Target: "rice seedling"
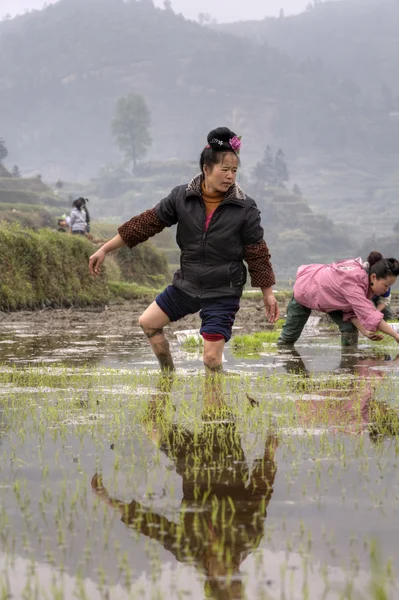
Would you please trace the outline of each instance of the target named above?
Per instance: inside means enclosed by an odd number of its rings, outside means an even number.
[[[196,337],[192,336],[186,338],[183,343],[182,346],[183,349],[188,352],[195,352],[202,348],[203,346],[203,341],[202,337],[198,336]]]
[[[272,331],[266,331],[260,332],[250,335],[236,335],[232,340],[232,344],[235,354],[239,354],[258,353],[265,349],[267,345],[275,344],[280,334],[280,331]]]

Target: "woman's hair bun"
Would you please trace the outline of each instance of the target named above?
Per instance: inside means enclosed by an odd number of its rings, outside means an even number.
[[[237,138],[237,135],[233,131],[226,127],[219,127],[209,132],[207,139],[208,143],[211,148],[215,150],[226,151],[234,151],[230,143],[233,138]]]
[[[390,268],[391,273],[396,277],[399,275],[399,262],[397,259],[393,258],[388,258],[386,260]]]
[[[370,267],[371,267],[378,262],[383,259],[383,255],[380,252],[376,251],[372,251],[369,255],[367,259],[367,263],[368,262]]]

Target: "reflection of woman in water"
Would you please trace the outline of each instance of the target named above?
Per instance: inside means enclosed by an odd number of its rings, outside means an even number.
[[[181,506],[179,524],[171,521],[133,499],[129,504],[109,496],[107,490],[103,487],[101,477],[96,474],[92,480],[92,489],[96,495],[110,506],[119,510],[124,523],[150,538],[159,541],[178,561],[193,565],[206,576],[205,590],[208,597],[224,599],[243,598],[243,588],[239,570],[241,564],[248,555],[258,547],[264,533],[264,524],[267,514],[267,508],[272,495],[276,469],[274,457],[278,443],[276,435],[268,434],[262,458],[255,460],[252,470],[248,468],[238,432],[233,422],[206,422],[198,435],[173,425],[158,432],[155,420],[151,427],[152,437],[158,436],[160,448],[174,464],[176,471],[182,478],[183,498]]]
[[[373,439],[383,436],[397,435],[399,431],[399,411],[390,406],[385,402],[375,398],[376,389],[387,374],[385,370],[376,369],[389,359],[391,365],[399,364],[399,355],[391,361],[389,356],[383,359],[374,357],[361,357],[350,354],[342,355],[341,369],[349,370],[359,377],[351,380],[351,389],[341,388],[317,389],[317,379],[315,385],[314,395],[318,397],[313,399],[309,391],[309,398],[296,400],[295,407],[298,425],[305,428],[311,428],[324,426],[349,433],[361,433],[367,430]],[[309,374],[299,353],[295,349],[285,365],[288,372],[300,375]]]

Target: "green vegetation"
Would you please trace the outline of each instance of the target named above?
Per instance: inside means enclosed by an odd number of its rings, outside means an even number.
[[[164,197],[168,195],[173,187],[180,184],[188,183],[199,168],[197,164],[174,160],[166,160],[154,162],[142,162],[138,163],[133,176],[130,172],[121,166],[101,169],[99,173],[84,187],[84,195],[96,197],[94,211],[102,218],[115,219],[118,224],[136,214],[154,206]],[[63,190],[64,194],[69,190]]]
[[[149,131],[151,123],[151,118],[150,113],[143,97],[139,94],[132,93],[118,100],[112,125],[113,134],[120,149],[125,155],[127,159],[133,163],[133,170],[136,169],[138,159],[145,156],[151,144],[151,139]]]
[[[240,335],[234,336],[231,343],[234,350],[237,354],[250,353],[258,353],[263,350],[268,345],[274,344],[277,340],[280,334],[279,330],[275,331],[266,331],[260,332],[250,335]]]
[[[256,188],[262,191],[265,186],[274,187],[272,186],[284,187],[289,180],[290,179],[288,169],[283,151],[280,148],[274,156],[273,155],[272,150],[268,144],[261,161],[257,162],[254,168],[252,176],[256,183]]]
[[[43,229],[37,232],[23,228],[17,224],[11,225],[3,222],[0,226],[0,310],[10,310],[68,306],[79,306],[105,304],[111,296],[127,299],[152,299],[164,285],[169,274],[166,258],[148,242],[132,250],[124,248],[106,260],[104,275],[95,281],[90,277],[88,269],[88,259],[95,249],[87,239]]]
[[[89,257],[92,253],[94,247],[86,240],[45,230],[35,232],[15,226],[0,225],[0,310],[13,310],[27,308],[36,308],[70,306],[74,305],[105,304],[110,296],[104,276],[94,281],[89,275],[87,266]]]
[[[108,284],[109,290],[111,294],[111,297],[124,299],[126,300],[145,299],[143,300],[153,301],[156,296],[160,293],[161,289],[150,288],[145,286],[142,286],[138,284],[121,281],[109,281]]]
[[[202,348],[203,346],[203,338],[199,336],[192,336],[185,339],[182,345],[183,349],[187,351],[188,352],[195,352]]]
[[[40,177],[30,178],[20,178],[12,177],[10,173],[3,167],[0,170],[0,222],[5,221],[12,223],[17,223],[24,227],[28,227],[36,229],[43,227],[56,227],[57,218],[65,211],[66,202],[54,195],[51,189],[46,185],[42,181]]]
[[[295,278],[297,267],[302,264],[315,263],[326,263],[356,255],[358,248],[345,229],[338,228],[333,221],[327,217],[312,210],[307,199],[292,193],[283,188],[275,187],[266,187],[258,196],[257,203],[264,216],[263,221],[267,243],[272,250],[272,261],[280,278],[284,279]]]
[[[168,265],[166,257],[149,242],[146,242],[131,249],[124,247],[118,250],[116,254],[116,259],[120,268],[122,279],[128,282],[133,282],[152,287],[160,288],[166,284],[170,277]]]
[[[8,155],[8,150],[6,146],[5,140],[2,138],[0,138],[0,165]]]

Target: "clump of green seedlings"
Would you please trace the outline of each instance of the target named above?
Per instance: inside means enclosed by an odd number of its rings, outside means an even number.
[[[267,345],[273,344],[279,339],[280,331],[273,331],[258,332],[254,334],[240,335],[234,337],[231,343],[235,354],[250,353],[258,353],[265,349]]]
[[[182,344],[182,347],[185,351],[190,352],[195,352],[202,349],[203,347],[203,338],[199,336],[191,336],[186,338]]]

